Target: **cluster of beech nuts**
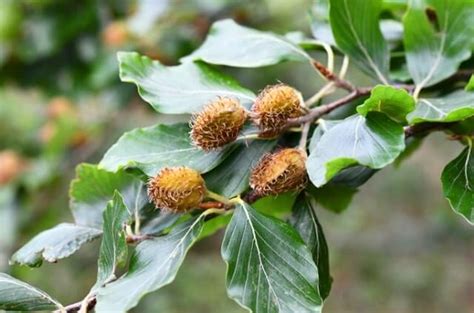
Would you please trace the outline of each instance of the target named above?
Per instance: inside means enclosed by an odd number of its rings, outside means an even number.
[[[192,116],[190,137],[195,145],[206,151],[212,151],[236,140],[245,123],[249,119],[259,128],[258,136],[262,138],[275,138],[284,131],[288,120],[305,115],[302,96],[296,89],[284,84],[279,84],[265,88],[258,96],[249,112],[234,98],[221,97],[204,107],[202,111]],[[255,196],[275,195],[292,190],[298,190],[304,187],[307,181],[305,165],[306,153],[298,148],[285,148],[276,152],[264,155],[253,169],[250,178],[250,186]],[[184,212],[199,207],[206,197],[207,193],[205,182],[200,173],[193,169],[186,167],[174,167],[163,169],[148,181],[148,196],[157,208],[175,212]]]

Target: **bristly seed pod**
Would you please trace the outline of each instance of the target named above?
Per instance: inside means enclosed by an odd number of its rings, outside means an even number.
[[[148,185],[148,197],[155,205],[158,208],[174,212],[185,212],[198,207],[204,198],[206,191],[205,183],[200,173],[193,169],[186,167],[174,167],[172,168],[164,168],[154,177],[150,178]]]
[[[191,138],[196,145],[206,151],[216,149],[236,140],[241,129],[247,119],[247,115],[245,110],[236,99],[221,97],[208,105],[199,113],[193,116],[191,123]]]
[[[264,155],[252,171],[250,179],[250,185],[256,195],[262,196],[271,195],[275,195],[292,190],[298,190],[304,188],[307,181],[306,166],[305,168],[306,154],[302,151],[295,148],[286,148],[271,154]]]
[[[252,108],[252,112],[256,115],[253,118],[255,122],[260,128],[260,137],[269,138],[275,137],[281,133],[285,126],[288,119],[294,118],[302,116],[305,112],[302,105],[303,101],[301,94],[296,89],[284,84],[275,85],[266,87],[258,96]]]

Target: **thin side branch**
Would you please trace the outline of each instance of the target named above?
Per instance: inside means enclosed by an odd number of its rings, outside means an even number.
[[[142,241],[151,239],[154,237],[149,235],[143,234],[127,234],[126,239],[127,244],[133,244],[138,243]]]
[[[300,141],[299,144],[299,149],[303,151],[306,155],[307,140],[309,132],[311,126],[311,122],[307,122],[303,124]]]
[[[306,123],[307,122],[313,122],[337,108],[342,106],[360,97],[370,94],[372,87],[360,87],[354,89],[351,93],[339,99],[327,104],[319,106],[311,110],[305,115],[298,118],[290,119],[287,123],[287,127],[290,127]],[[415,86],[411,85],[405,85],[393,85],[393,87],[404,89],[411,92]]]
[[[404,132],[405,130],[405,138],[408,138],[412,136],[422,136],[432,131],[440,130],[448,128],[452,123],[423,123],[419,124],[405,127]],[[259,200],[263,196],[256,194],[253,190],[249,190],[242,199],[247,203],[251,204]]]
[[[287,124],[288,128],[289,127],[297,125],[308,122],[312,122],[316,120],[324,115],[329,113],[335,109],[348,103],[362,96],[369,94],[372,88],[357,88],[349,94],[337,100],[332,102],[315,108],[309,111],[309,113],[305,115],[298,118],[290,119]]]
[[[65,311],[68,313],[72,313],[77,312],[80,310],[82,303],[82,301],[75,303],[69,305],[65,307]],[[87,311],[89,311],[93,309],[95,307],[96,303],[96,297],[94,296],[88,299],[87,307]],[[55,311],[58,312],[60,311]]]
[[[208,202],[203,202],[199,204],[199,208],[204,209],[218,208],[221,209],[226,207],[224,203],[216,201],[206,201]]]
[[[349,82],[341,78],[321,63],[313,59],[312,63],[313,67],[325,77],[326,79],[335,83],[335,86],[346,90],[349,91],[353,91],[357,89]]]
[[[413,136],[422,136],[426,135],[431,132],[446,129],[452,125],[456,123],[454,122],[452,123],[422,123],[410,126],[406,126],[404,129],[406,139]],[[259,195],[252,190],[250,190],[243,198],[244,201],[250,204],[255,202],[263,197]]]
[[[454,122],[450,123],[443,123],[429,122],[425,122],[427,123],[422,123],[404,127],[405,136],[406,138],[414,136],[421,136],[425,135],[430,132],[440,130],[446,129],[455,124]]]

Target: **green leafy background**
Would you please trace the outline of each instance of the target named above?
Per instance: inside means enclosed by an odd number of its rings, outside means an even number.
[[[138,2],[110,4],[97,11],[96,1],[84,1],[81,5],[56,0],[38,1],[23,0],[10,7],[10,22],[22,21],[16,36],[0,36],[0,150],[12,149],[29,161],[30,169],[6,185],[0,186],[0,269],[47,292],[62,303],[73,303],[84,297],[96,281],[100,239],[85,245],[73,256],[54,264],[44,263],[39,271],[16,265],[7,268],[7,261],[12,254],[36,235],[62,222],[74,222],[68,208],[67,194],[70,179],[74,177],[74,168],[79,162],[99,163],[105,149],[117,141],[124,131],[161,124],[187,123],[189,116],[161,116],[155,112],[194,113],[203,102],[180,98],[176,104],[186,102],[186,109],[160,106],[165,102],[157,101],[148,105],[138,98],[135,85],[119,83],[116,50],[135,51],[159,60],[160,64],[174,65],[203,42],[208,28],[214,20],[232,18],[240,24],[266,31],[275,31],[281,35],[290,30],[300,30],[309,36],[310,32],[306,15],[311,8],[307,1],[232,1],[163,2],[166,10],[153,12]],[[343,199],[334,206],[323,201],[314,209],[324,229],[330,252],[331,274],[334,280],[330,295],[324,306],[327,312],[377,312],[469,312],[474,310],[469,292],[474,284],[471,247],[474,243],[472,228],[452,211],[444,198],[440,179],[444,166],[459,156],[465,148],[457,143],[447,141],[442,133],[425,139],[420,148],[397,169],[389,165],[356,191],[353,187],[347,187],[354,200],[348,205]],[[173,284],[147,296],[132,312],[245,312],[236,303],[227,298],[225,287],[225,265],[220,256],[220,243],[224,233],[218,232],[196,243],[189,253]],[[249,99],[266,85],[282,81],[298,87],[306,98],[324,84],[301,56],[284,53],[270,56],[262,66],[288,59],[296,61],[250,69],[204,66],[211,71],[220,71],[233,78],[230,88],[244,94],[243,99]],[[131,23],[136,36],[117,46],[106,45],[103,38],[106,27],[111,21]],[[385,76],[388,69],[384,56],[390,51],[397,53],[403,34],[392,33],[390,39],[386,26],[380,29],[387,42],[387,48],[366,47]],[[347,76],[362,87],[379,79],[367,66],[367,59],[351,57],[355,60]],[[426,112],[419,102],[423,99],[435,100],[443,96],[444,88],[426,89],[406,120],[441,119],[435,112]],[[267,215],[278,204],[277,216],[284,218],[289,214],[294,197],[286,195],[277,199],[264,199],[253,206]],[[76,111],[72,118],[54,119],[48,115],[48,105],[56,95],[71,100]],[[401,19],[407,1],[389,0],[381,3],[385,19]],[[458,64],[468,54],[460,48],[441,65],[450,72],[453,64]],[[118,185],[128,191],[124,196],[126,206],[133,210],[138,189],[120,185],[120,178],[116,178]],[[394,70],[388,77],[406,77],[407,69],[399,59],[392,59]],[[473,101],[463,103],[463,110],[450,114],[446,121],[471,115]],[[361,102],[335,112],[330,117],[339,120],[352,113]],[[93,220],[101,222],[102,210],[114,191],[106,189],[107,198],[95,212]],[[45,142],[40,135],[47,127],[56,129],[56,134]],[[208,165],[205,169],[210,180],[221,168]],[[212,234],[215,230],[211,224],[204,226],[201,236]],[[360,55],[360,49],[340,46],[343,51]],[[243,186],[237,181],[226,193],[233,194]],[[321,61],[326,58],[320,50],[310,54]],[[329,193],[335,185],[331,182],[320,189]],[[87,207],[89,199],[80,198],[77,206]],[[365,5],[377,7],[378,0],[371,3],[364,1]],[[246,181],[246,172],[241,172],[240,181]],[[329,21],[323,17],[319,22],[322,26]],[[391,116],[394,120],[404,122],[400,116]],[[77,138],[86,138],[85,143],[78,144]],[[227,216],[215,224],[229,222]],[[99,15],[104,10],[111,20]],[[222,185],[218,179],[214,179],[214,185]],[[97,223],[85,223],[95,228]],[[376,30],[371,36],[380,37]],[[336,64],[342,63],[338,55]]]

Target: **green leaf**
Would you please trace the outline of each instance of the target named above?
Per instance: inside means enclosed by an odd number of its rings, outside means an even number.
[[[367,167],[365,166],[358,165],[343,169],[337,174],[329,181],[330,185],[335,184],[333,185],[345,186],[350,187],[354,189],[362,185],[370,179],[378,170]]]
[[[254,312],[289,312],[320,312],[322,300],[318,292],[318,272],[310,252],[296,231],[287,224],[277,219],[263,215],[247,204],[242,202],[236,208],[232,219],[226,231],[221,250],[222,255],[228,266],[227,271],[227,287],[228,295],[244,307]]]
[[[372,77],[386,84],[389,70],[389,50],[380,30],[379,23],[379,16],[381,12],[382,4],[382,0],[330,0],[330,20],[332,31],[338,46],[345,54],[349,55],[359,68]]]
[[[128,250],[125,236],[124,227],[125,222],[131,217],[127,207],[125,206],[123,198],[118,191],[115,191],[113,198],[108,204],[103,216],[103,237],[100,249],[98,263],[98,274],[97,281],[95,285],[97,288],[115,278],[115,271],[117,266],[122,266],[126,263]]]
[[[270,32],[264,32],[238,25],[233,20],[228,19],[219,21],[213,24],[205,41],[200,48],[199,48],[190,55],[181,59],[182,62],[188,62],[197,60],[201,60],[207,63],[237,67],[259,67],[271,65],[279,63],[283,61],[308,61],[312,59],[300,48],[292,43],[284,37]]]
[[[323,188],[311,188],[314,189],[320,189],[322,193],[327,191],[331,194],[330,190],[327,190],[326,185],[329,189],[333,185],[351,187],[346,190],[354,189],[360,186],[373,176],[377,170],[372,169],[365,166],[357,165],[342,170],[335,175]],[[323,134],[335,126],[344,121],[342,120],[320,120],[319,126],[315,130],[310,141],[309,151],[314,151]],[[336,206],[332,205],[328,202],[322,205],[326,208],[333,211],[339,211],[345,204],[349,204],[351,197],[346,197],[336,200],[332,200],[329,202],[340,203]],[[351,192],[352,195],[355,192]]]
[[[164,211],[160,211],[158,215],[152,218],[145,220],[142,224],[141,230],[144,234],[153,235],[159,234],[169,227],[173,225],[177,221],[181,215],[176,213]]]
[[[443,170],[441,178],[444,196],[447,198],[453,210],[462,216],[465,217],[468,222],[474,225],[474,157],[472,143],[470,141],[470,145],[463,150],[461,154],[447,165]]]
[[[450,76],[456,72],[461,62],[468,59],[471,55],[471,48],[473,43],[474,21],[474,2],[470,0],[417,0],[410,2],[408,10],[403,19],[404,27],[404,40],[408,69],[419,90],[424,87],[432,85]],[[428,17],[427,10],[431,10],[430,14],[432,21]]]
[[[296,200],[298,194],[292,190],[288,192],[276,195],[271,195],[261,198],[251,205],[259,212],[270,216],[282,219],[286,217],[291,211]]]
[[[474,93],[463,91],[465,90],[459,90],[440,98],[420,98],[417,103],[415,110],[408,115],[407,118],[410,124],[414,124],[424,122],[451,122],[463,120],[474,115]]]
[[[324,120],[320,119],[318,122],[318,126],[314,131],[312,136],[310,140],[309,148],[309,152],[310,151],[314,150],[317,144],[320,140],[323,134],[338,124],[339,124],[344,120]]]
[[[463,120],[450,125],[448,128],[449,132],[451,132],[457,135],[462,135],[462,136],[466,135],[470,135],[474,134],[474,115],[470,117]]]
[[[216,168],[206,175],[204,176],[208,189],[219,194],[229,198],[239,195],[249,188],[249,181],[250,171],[264,154],[272,150],[272,148],[276,145],[276,141],[272,140],[254,140],[247,147],[245,143],[239,144],[230,156]]]
[[[372,112],[365,117],[358,115],[354,115],[347,118],[324,133],[313,149],[310,153],[307,163],[307,168],[310,179],[316,187],[322,186],[343,169],[358,164],[367,166],[374,169],[379,169],[393,162],[397,157],[405,148],[403,127],[390,119],[383,114],[376,112]]]
[[[230,221],[232,216],[229,211],[229,213],[228,214],[224,214],[216,216],[210,219],[205,221],[203,228],[198,240],[211,236],[226,226],[227,226]]]
[[[406,115],[415,109],[415,101],[412,96],[410,96],[406,90],[395,88],[391,86],[385,86],[379,85],[372,89],[370,97],[364,101],[365,102],[357,107],[357,112],[365,117],[369,111],[376,111],[384,113],[391,118],[398,122],[406,122]]]
[[[332,283],[332,279],[330,275],[329,256],[329,251],[322,227],[316,215],[316,203],[311,196],[302,194],[298,199],[293,209],[291,220],[291,224],[298,232],[311,252],[314,261],[318,268],[319,280],[319,292],[324,300],[329,294]]]
[[[311,29],[313,36],[318,39],[331,45],[336,46],[335,40],[331,28],[329,21],[329,7],[328,0],[313,0],[313,6],[310,13]],[[389,44],[391,48],[396,46],[403,37],[403,25],[398,21],[391,19],[384,19],[379,21],[380,29],[383,37]]]
[[[0,310],[19,311],[37,311],[48,310],[63,309],[63,306],[57,301],[44,292],[24,282],[14,278],[4,273],[0,273]]]
[[[99,165],[102,168],[111,171],[115,171],[125,168],[138,168],[149,176],[155,176],[160,169],[165,167],[182,166],[190,167],[203,173],[210,171],[222,162],[228,155],[233,148],[231,144],[217,151],[207,152],[192,144],[189,134],[190,130],[188,124],[175,124],[173,125],[160,125],[144,128],[138,128],[124,134],[107,152],[104,156]]]
[[[125,312],[137,305],[138,301],[145,295],[158,289],[172,282],[188,250],[192,246],[199,236],[203,226],[204,214],[202,214],[197,217],[189,220],[174,227],[168,235],[148,240],[142,241],[137,247],[131,259],[128,272],[122,277],[98,290],[96,312]]]
[[[111,200],[115,191],[118,190],[124,197],[125,203],[128,208],[140,209],[148,204],[148,199],[146,195],[146,189],[143,182],[124,172],[120,171],[113,173],[99,168],[95,165],[87,164],[80,164],[76,170],[76,178],[71,182],[70,191],[70,206],[77,224],[100,228],[102,227],[102,214],[106,207],[109,200]]]
[[[466,86],[465,87],[465,91],[474,91],[474,75],[471,75],[471,76]]]
[[[188,63],[176,66],[167,67],[147,57],[134,52],[119,52],[118,57],[120,69],[120,77],[122,81],[136,84],[141,97],[153,107],[156,111],[169,114],[193,113],[201,110],[204,105],[220,96],[231,97],[238,99],[247,106],[254,101],[255,95],[250,91],[240,86],[235,80],[216,71],[204,64],[200,63]]]
[[[328,183],[323,186],[319,188],[315,188],[314,186],[310,186],[307,190],[317,201],[320,205],[326,209],[336,213],[340,213],[347,209],[353,197],[357,191],[357,189],[353,187],[341,184]]]
[[[409,0],[384,0],[383,2],[384,8],[389,10],[402,9],[406,7],[408,3]]]
[[[66,223],[62,223],[48,230],[42,232],[36,236],[16,252],[11,258],[11,263],[15,263],[34,267],[41,266],[43,260],[52,263],[69,256],[76,252],[82,245],[100,236],[102,232],[98,229]]]
[[[336,45],[333,34],[331,28],[329,24],[329,4],[327,0],[314,0],[312,9],[310,13],[311,31],[314,37],[333,46],[337,46]]]

